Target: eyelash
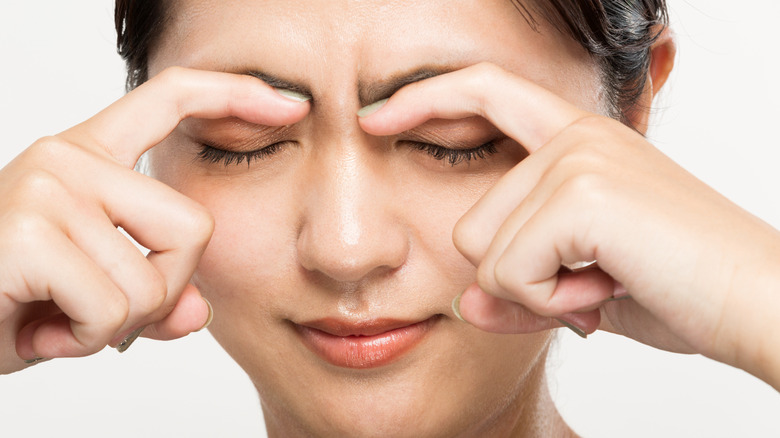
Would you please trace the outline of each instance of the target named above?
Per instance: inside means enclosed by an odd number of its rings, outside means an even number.
[[[232,164],[239,165],[246,161],[248,167],[254,161],[264,159],[276,153],[283,146],[290,142],[286,141],[272,144],[254,151],[244,152],[229,151],[202,143],[202,148],[197,157],[203,162],[214,164],[222,163],[226,167]],[[477,147],[466,149],[451,149],[429,143],[415,142],[409,142],[413,148],[426,153],[436,160],[445,161],[453,167],[463,162],[470,162],[476,160],[482,160],[498,151],[496,147],[491,141]]]
[[[275,153],[283,146],[291,142],[287,141],[283,141],[269,145],[257,150],[246,152],[240,152],[230,151],[212,146],[207,144],[202,144],[201,150],[198,154],[198,158],[203,162],[211,164],[219,164],[221,161],[226,167],[232,164],[239,165],[245,161],[248,167],[252,161],[262,160]]]
[[[483,160],[488,156],[496,153],[497,149],[493,142],[489,142],[477,147],[466,149],[451,149],[428,143],[412,142],[410,143],[415,148],[430,155],[435,159],[441,161],[445,161],[453,167],[463,162],[470,162],[474,160]]]

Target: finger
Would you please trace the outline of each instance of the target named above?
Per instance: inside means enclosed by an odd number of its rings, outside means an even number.
[[[25,245],[13,252],[15,260],[3,260],[3,266],[16,267],[16,271],[22,273],[17,285],[7,292],[15,302],[24,303],[53,300],[68,319],[67,324],[63,324],[63,318],[54,318],[39,322],[31,328],[21,330],[17,342],[17,351],[22,359],[64,357],[89,355],[103,348],[125,320],[127,313],[127,299],[95,263],[62,234],[61,230],[47,224],[32,225],[28,220],[26,236],[36,236],[32,238],[21,237]]]
[[[663,350],[679,353],[692,354],[698,351],[676,335],[676,331],[672,329],[643,305],[632,299],[628,299],[607,303],[601,308],[602,316],[600,330],[616,333]]]
[[[461,316],[468,322],[478,328],[489,332],[507,334],[514,334],[531,333],[564,326],[561,322],[555,319],[541,316],[535,314],[520,304],[490,295],[481,290],[478,285],[472,284],[462,295],[458,304]],[[601,317],[599,310],[586,312],[566,314],[559,317],[559,318],[576,327],[582,333],[589,334],[595,331],[599,326]]]
[[[183,337],[193,332],[201,330],[210,324],[213,313],[210,305],[201,295],[197,288],[190,283],[184,290],[174,308],[168,316],[160,321],[147,327],[143,332],[142,336],[153,339],[160,340],[171,340]]]
[[[518,205],[522,204],[543,177],[550,163],[559,156],[559,152],[548,148],[543,148],[526,158],[500,178],[498,182],[485,193],[459,220],[453,229],[453,242],[458,250],[475,266],[479,266],[486,255],[494,239],[507,221],[514,213]],[[509,234],[501,240],[506,245],[511,238]]]
[[[212,217],[204,207],[161,182],[118,165],[96,155],[69,146],[63,149],[78,154],[80,166],[78,170],[70,168],[62,170],[69,173],[70,189],[81,193],[77,202],[66,189],[64,194],[53,197],[59,201],[57,210],[38,205],[40,211],[72,211],[80,214],[61,216],[51,213],[52,221],[59,221],[77,245],[98,263],[127,296],[132,309],[127,324],[134,326],[154,322],[166,316],[174,307],[182,290],[189,280],[210,238],[214,226]],[[151,251],[146,260],[129,241],[115,229],[120,226],[139,243]],[[62,193],[62,185],[57,182],[54,186]],[[84,204],[98,206],[91,211]],[[135,328],[123,326],[123,331]]]
[[[528,181],[523,174],[513,174],[507,180],[517,187],[533,187],[526,196],[515,204],[515,208],[499,226],[480,261],[478,276],[480,285],[486,291],[508,299],[519,299],[533,311],[546,316],[552,316],[593,306],[614,294],[617,286],[612,278],[599,269],[566,276],[558,275],[561,265],[599,259],[597,252],[610,250],[606,243],[594,238],[613,228],[613,209],[609,207],[620,195],[613,192],[619,184],[613,184],[598,173],[603,164],[599,158],[597,149],[585,147],[577,151],[579,140],[593,138],[592,125],[601,126],[601,121],[593,119],[595,123],[581,123],[561,134],[542,151],[550,163],[546,163],[547,170],[538,181]],[[475,217],[462,218],[468,228],[478,226]],[[508,187],[501,187],[505,192],[492,192],[493,197],[510,196]],[[478,209],[487,210],[488,206],[479,204],[472,211]],[[545,292],[532,294],[534,287]],[[563,287],[558,289],[559,280],[564,280]],[[569,289],[568,284],[577,285]]]
[[[456,225],[452,236],[456,246],[474,265],[478,265],[488,248],[491,237],[517,204],[521,202],[542,176],[550,164],[560,155],[560,151],[548,151],[542,147],[574,123],[591,115],[536,84],[489,64],[481,64],[409,85],[400,90],[377,112],[359,121],[367,132],[378,135],[395,134],[416,126],[431,118],[459,118],[477,115],[484,117],[531,152],[530,156],[504,176]]]
[[[167,69],[125,96],[92,118],[60,134],[66,140],[110,155],[126,167],[132,168],[143,153],[166,138],[183,118],[193,117],[213,119],[234,116],[252,123],[275,126],[295,123],[304,117],[308,111],[308,104],[283,97],[262,81],[251,76],[202,71],[174,67]]]
[[[113,336],[119,336],[133,329],[160,310],[168,296],[168,287],[166,278],[144,255],[139,249],[109,221],[104,217],[77,219],[75,215],[68,220],[67,231],[74,243],[95,263],[126,297],[128,308],[128,314],[124,323]]]
[[[147,260],[163,281],[162,286],[153,276],[149,276],[148,291],[138,291],[140,300],[160,296],[164,298],[157,313],[151,315],[142,322],[151,323],[165,317],[175,306],[182,291],[189,281],[211,237],[214,227],[213,217],[204,207],[161,182],[127,169],[112,169],[108,167],[101,167],[95,170],[94,177],[112,179],[118,183],[102,185],[96,189],[111,222],[127,231],[137,242],[150,250]]]
[[[517,303],[501,299],[486,293],[476,284],[472,284],[463,293],[460,298],[459,307],[461,316],[468,322],[476,327],[489,332],[500,333],[528,333],[540,331],[556,327],[554,320],[536,315]]]
[[[408,85],[395,93],[380,110],[359,120],[365,132],[376,135],[394,135],[415,127],[432,118],[454,119],[480,115],[487,119],[503,132],[522,144],[530,152],[534,152],[548,142],[567,126],[588,114],[547,90],[529,81],[512,74],[492,64],[482,63],[477,65]]]
[[[581,118],[558,133],[555,139],[528,157],[508,172],[475,203],[472,207],[459,221],[453,231],[453,239],[457,248],[475,265],[481,263],[490,247],[497,253],[502,252],[517,231],[533,213],[555,194],[565,182],[578,184],[581,180],[588,184],[587,178],[604,167],[604,162],[599,160],[599,149],[590,147],[591,138],[605,143],[607,135],[622,135],[628,128],[612,120],[593,115]],[[583,174],[583,178],[566,181],[576,174]],[[616,143],[624,144],[628,141],[620,137]]]
[[[497,236],[479,267],[478,276],[480,285],[489,293],[521,303],[537,314],[548,316],[554,316],[589,308],[614,295],[618,286],[614,280],[600,269],[590,269],[574,273],[558,275],[561,265],[584,260],[597,260],[599,246],[590,241],[588,236],[592,233],[599,235],[597,227],[604,223],[593,221],[593,210],[578,210],[571,197],[561,195],[552,198],[517,229],[513,231],[501,231],[503,235],[514,234],[508,245],[503,249],[504,244]],[[582,211],[576,218],[572,218],[569,211]]]

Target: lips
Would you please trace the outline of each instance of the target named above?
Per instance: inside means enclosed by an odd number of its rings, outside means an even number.
[[[320,358],[336,366],[357,369],[363,369],[379,367],[393,362],[415,347],[426,335],[439,319],[439,316],[434,316],[423,321],[403,321],[388,319],[379,319],[355,323],[327,318],[294,325],[305,345]]]

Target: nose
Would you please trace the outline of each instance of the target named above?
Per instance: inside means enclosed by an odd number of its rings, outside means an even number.
[[[297,244],[299,262],[306,270],[318,272],[338,282],[358,282],[372,275],[380,275],[402,266],[407,258],[409,250],[409,236],[402,223],[392,196],[392,178],[387,170],[380,153],[357,145],[338,147],[322,147],[319,156],[309,162],[316,167],[309,172],[302,225]]]

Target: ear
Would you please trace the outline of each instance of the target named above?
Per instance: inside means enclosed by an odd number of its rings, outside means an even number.
[[[647,81],[644,89],[640,98],[635,105],[635,110],[630,112],[629,118],[633,126],[644,135],[648,128],[650,111],[653,100],[667,80],[670,74],[673,69],[676,55],[676,45],[674,40],[673,33],[669,27],[663,27],[655,43],[651,46],[650,53],[650,64]]]

